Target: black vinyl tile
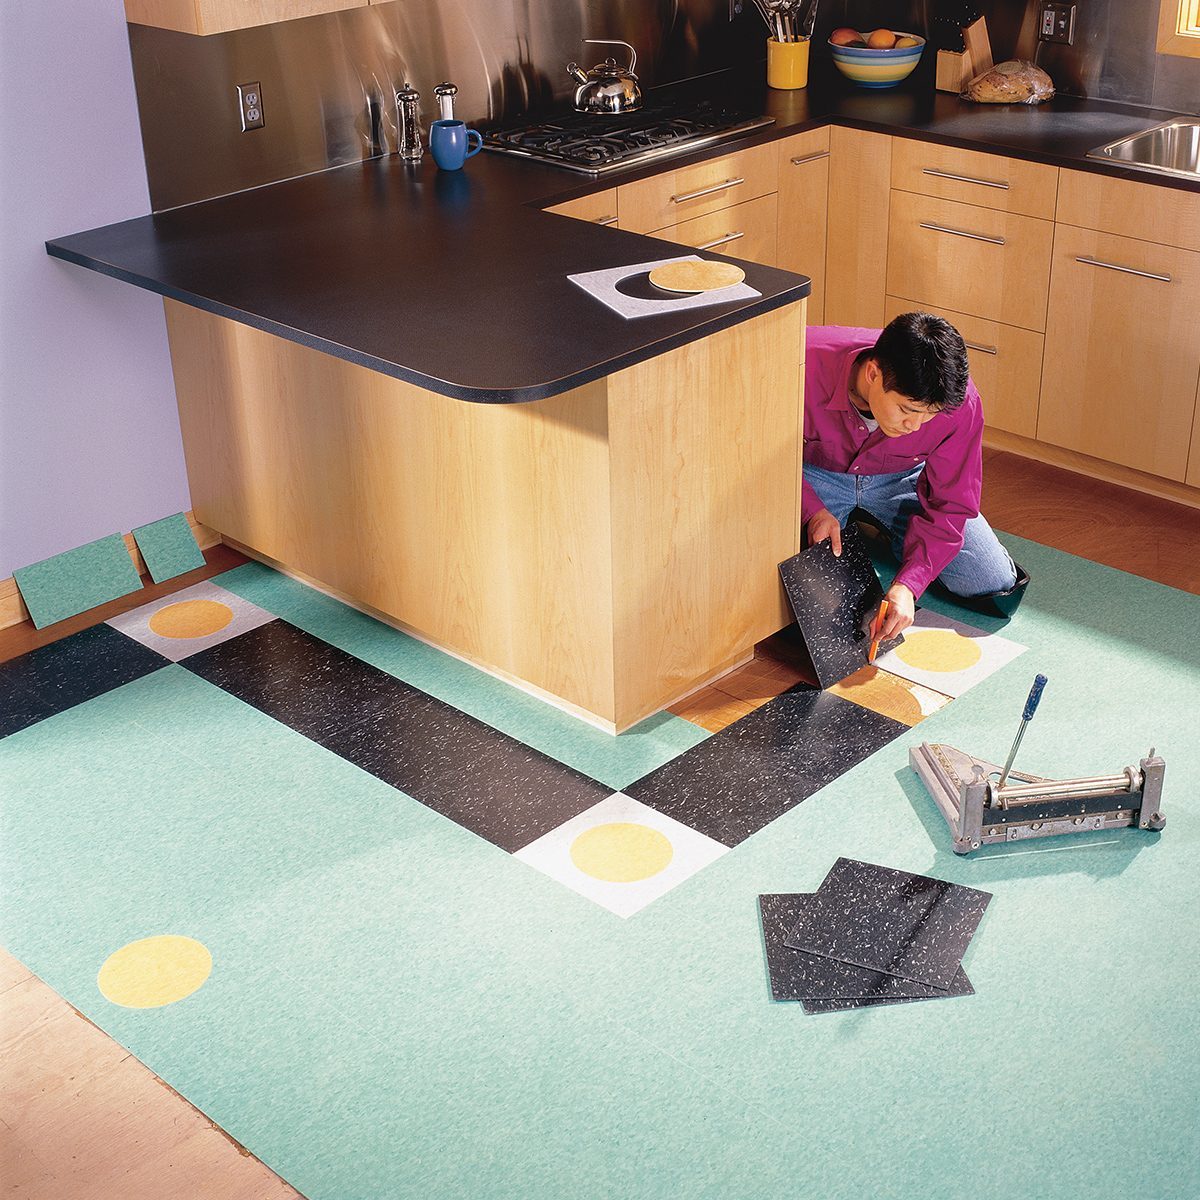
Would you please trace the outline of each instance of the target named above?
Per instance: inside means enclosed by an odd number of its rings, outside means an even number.
[[[942,988],[951,986],[962,958],[992,895],[969,887],[840,857],[812,898],[805,905],[785,941],[787,946]]]
[[[505,850],[520,848],[613,793],[611,789],[537,751],[371,665],[283,621],[276,620],[183,660],[185,667]]]
[[[835,1003],[837,1008],[866,1006],[912,999],[933,999],[974,993],[961,967],[949,989],[941,989],[788,947],[784,939],[804,911],[812,896],[804,894],[770,894],[758,896],[772,995],[775,1000],[798,1000]],[[819,1008],[812,1011],[830,1011],[834,1009]]]
[[[830,540],[822,541],[780,564],[779,570],[794,615],[822,688],[828,688],[868,663],[869,635],[865,632],[878,609],[884,593],[856,523],[850,522],[842,531],[842,555],[834,556]],[[901,643],[902,636],[879,643],[880,655]]]
[[[0,734],[14,732],[44,718],[69,709],[168,665],[163,657],[108,625],[100,624],[34,650],[0,665]]]
[[[907,726],[837,696],[801,684],[775,698],[624,790],[628,795],[732,848],[893,740],[910,732]]]

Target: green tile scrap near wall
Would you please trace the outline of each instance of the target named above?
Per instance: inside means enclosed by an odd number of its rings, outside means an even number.
[[[121,534],[114,534],[15,571],[14,578],[36,628],[40,629],[108,601],[140,590],[142,583]]]
[[[179,513],[134,529],[132,533],[154,583],[159,583],[205,565],[205,560],[185,515]]]

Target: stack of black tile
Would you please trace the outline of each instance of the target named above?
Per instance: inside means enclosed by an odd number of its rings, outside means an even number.
[[[992,895],[969,887],[840,857],[815,893],[760,895],[759,900],[773,997],[777,1000],[800,1000],[806,1012],[818,1013],[972,994],[974,990],[960,964]]]

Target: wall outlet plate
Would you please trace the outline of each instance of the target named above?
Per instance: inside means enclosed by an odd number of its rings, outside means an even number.
[[[1042,2],[1039,9],[1038,35],[1039,41],[1069,44],[1074,42],[1075,25],[1077,5],[1073,3]]]
[[[261,86],[259,82],[237,85],[241,123],[241,130],[244,132],[263,127],[264,121]]]

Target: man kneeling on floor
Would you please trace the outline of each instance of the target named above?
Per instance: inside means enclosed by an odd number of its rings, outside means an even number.
[[[802,502],[809,545],[831,538],[834,554],[841,554],[840,531],[855,509],[862,510],[888,533],[900,567],[886,595],[888,610],[880,638],[891,638],[912,624],[916,601],[934,580],[957,597],[1008,616],[1015,609],[1028,581],[980,513],[983,413],[979,394],[969,377],[966,348],[959,332],[945,319],[926,313],[905,313],[881,330],[827,326],[807,330]]]

